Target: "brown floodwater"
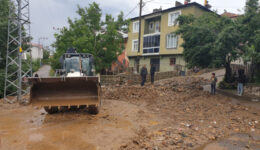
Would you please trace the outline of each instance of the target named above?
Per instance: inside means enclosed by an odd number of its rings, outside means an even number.
[[[134,106],[117,101],[109,101],[102,109],[99,115],[89,115],[87,111],[73,112],[65,112],[52,115],[47,114],[43,109],[37,109],[30,106],[26,106],[9,109],[0,109],[0,149],[3,150],[97,150],[118,149],[123,142],[127,141],[130,137],[134,136],[133,127],[135,121],[130,118],[134,118],[139,109]],[[108,107],[111,107],[114,106],[113,111]],[[114,107],[120,104],[120,107]],[[131,113],[128,111],[131,110]]]

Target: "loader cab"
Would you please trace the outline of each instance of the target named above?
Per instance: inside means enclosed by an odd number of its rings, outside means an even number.
[[[63,61],[64,59],[63,70],[64,68],[66,72],[66,76],[94,76],[95,74],[94,66],[93,57],[91,54],[85,53],[65,53],[64,56]]]
[[[72,57],[70,58],[66,58],[65,61],[65,68],[67,73],[70,72],[80,72],[80,61],[78,57]]]
[[[93,59],[89,57],[85,57],[87,58],[83,58],[81,59],[82,73],[83,73],[88,76],[93,76],[94,75],[93,68],[94,70]]]

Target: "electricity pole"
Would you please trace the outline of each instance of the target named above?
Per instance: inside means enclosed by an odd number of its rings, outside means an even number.
[[[29,93],[29,87],[24,88],[22,87],[23,83],[23,78],[32,76],[31,50],[31,46],[30,39],[31,41],[30,32],[30,17],[29,4],[29,0],[9,0],[9,7],[8,30],[8,36],[6,60],[5,81],[4,96],[4,100],[9,103],[13,103],[17,101],[22,102],[22,96]],[[29,58],[26,58],[26,55],[29,55]]]
[[[143,1],[141,0],[140,0],[140,4],[139,17],[139,29],[138,44],[138,53],[140,53],[141,45],[141,28],[142,14]],[[135,60],[135,65],[134,69],[136,70],[134,70],[137,74],[139,71],[139,64],[140,66],[139,61],[139,57],[138,54]]]
[[[141,46],[141,28],[142,14],[142,6],[143,8],[142,4],[142,0],[140,0],[140,4],[139,17],[139,32],[138,45],[138,54],[140,52]]]

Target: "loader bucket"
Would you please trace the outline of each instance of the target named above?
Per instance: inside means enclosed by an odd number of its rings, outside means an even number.
[[[63,106],[69,106],[67,107],[76,106],[78,107],[83,106],[92,106],[99,107],[100,103],[100,87],[98,83],[98,77],[51,77],[47,78],[29,78],[29,83],[31,84],[31,88],[30,99],[33,106],[36,106],[48,108],[59,108]]]

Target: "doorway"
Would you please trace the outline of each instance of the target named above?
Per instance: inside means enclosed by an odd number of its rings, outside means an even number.
[[[153,65],[155,65],[156,71],[157,72],[161,71],[160,70],[160,58],[151,58],[150,60],[150,64]]]

